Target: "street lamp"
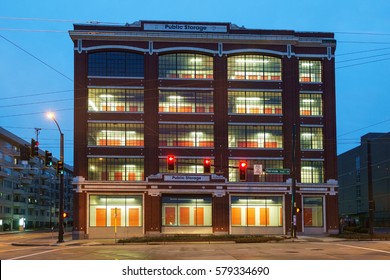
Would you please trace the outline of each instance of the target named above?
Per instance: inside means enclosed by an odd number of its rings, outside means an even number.
[[[60,181],[59,206],[59,226],[58,241],[56,242],[60,243],[64,242],[64,224],[63,226],[64,220],[63,214],[64,212],[64,176],[63,172],[59,172]],[[64,162],[64,134],[63,134],[59,125],[53,113],[49,113],[48,112],[47,117],[53,120],[57,126],[58,129],[60,133],[60,160],[63,164]]]

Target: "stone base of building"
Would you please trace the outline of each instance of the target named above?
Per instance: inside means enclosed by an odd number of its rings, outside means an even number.
[[[85,232],[83,231],[72,231],[72,239],[75,240],[79,240],[86,239]]]

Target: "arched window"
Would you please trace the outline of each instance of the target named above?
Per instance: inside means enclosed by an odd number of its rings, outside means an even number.
[[[228,57],[228,79],[235,80],[275,80],[277,81],[282,80],[281,59],[279,58],[261,55],[240,55]]]
[[[199,54],[187,53],[177,53],[173,54],[160,55],[159,59],[159,78],[169,78],[192,79],[213,79],[213,57]]]
[[[92,53],[88,55],[88,76],[119,77],[129,77],[140,78],[144,77],[144,56],[140,54],[133,53],[120,51],[108,51],[106,52],[102,52]]]

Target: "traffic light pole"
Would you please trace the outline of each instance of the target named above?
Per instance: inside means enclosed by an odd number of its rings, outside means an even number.
[[[64,172],[60,172],[59,176],[60,176],[59,200],[59,222],[58,241],[56,242],[60,243],[64,242]],[[60,160],[63,164],[64,162],[64,134],[63,134],[59,125],[53,114],[48,115],[55,123],[60,133]]]
[[[292,140],[292,164],[291,173],[292,177],[291,194],[291,235],[292,239],[297,237],[297,232],[296,234],[297,229],[296,220],[297,219],[296,214],[296,204],[295,200],[296,190],[296,182],[295,157],[296,134],[296,127],[294,123],[293,127]]]
[[[64,172],[60,172],[60,180],[59,207],[59,228],[58,243],[60,243],[64,242],[64,191]],[[64,135],[61,131],[60,134],[60,161],[64,163]]]

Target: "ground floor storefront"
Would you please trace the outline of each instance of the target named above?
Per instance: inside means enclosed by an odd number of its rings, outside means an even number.
[[[298,185],[294,196],[295,206],[302,210],[294,216],[292,209],[292,187],[290,183],[268,184],[262,183],[230,184],[221,178],[211,178],[207,181],[202,182],[190,181],[165,181],[163,175],[160,180],[150,181],[144,184],[132,185],[110,183],[110,184],[83,181],[76,184],[75,201],[75,222],[73,230],[74,239],[95,238],[126,238],[135,236],[171,234],[289,234],[293,225],[297,227],[298,232],[312,233],[338,232],[337,198],[336,184],[328,184],[309,188]]]

